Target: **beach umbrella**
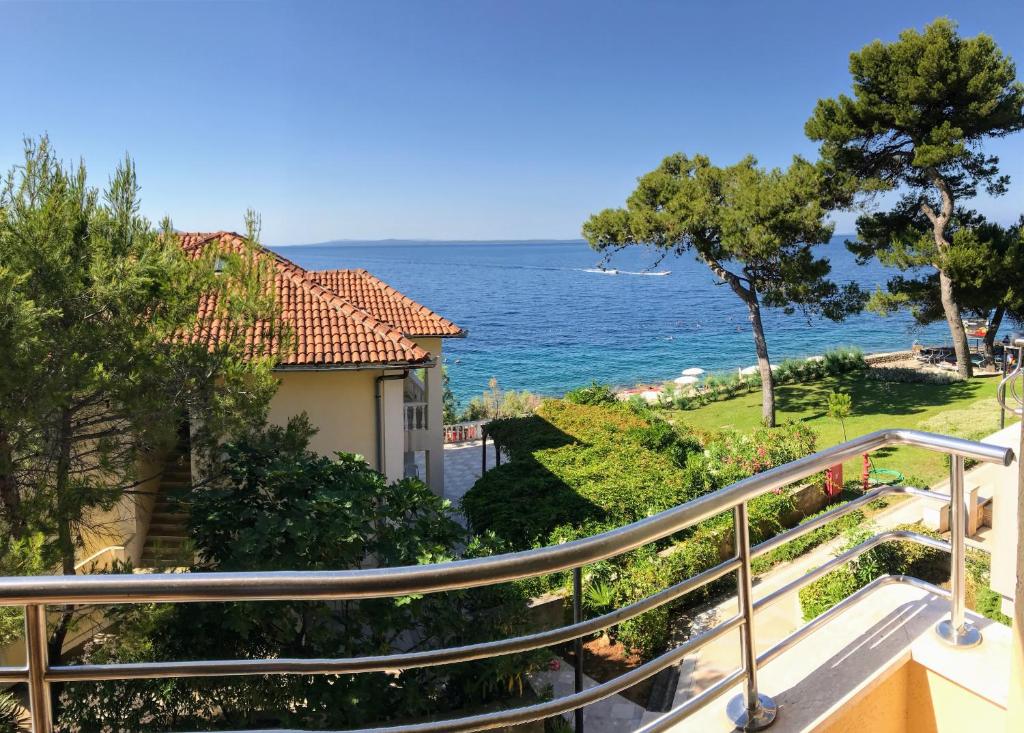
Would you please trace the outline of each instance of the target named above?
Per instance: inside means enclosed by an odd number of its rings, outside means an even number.
[[[740,375],[752,375],[758,373],[759,369],[759,365],[753,365],[740,369]]]
[[[652,390],[647,390],[642,392],[638,395],[648,403],[660,401],[660,392]]]
[[[675,384],[680,385],[691,385],[696,383],[699,381],[697,377],[688,375],[679,377],[673,380]]]
[[[692,368],[688,368],[682,371],[682,376],[689,376],[693,377],[702,375],[706,372],[703,368],[693,367]]]

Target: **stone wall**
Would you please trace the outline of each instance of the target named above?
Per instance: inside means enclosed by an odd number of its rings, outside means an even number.
[[[865,356],[865,362],[871,366],[886,364],[904,361],[913,357],[913,351],[900,351],[896,352],[891,352],[871,354]]]

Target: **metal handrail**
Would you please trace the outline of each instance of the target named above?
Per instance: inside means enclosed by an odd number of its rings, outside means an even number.
[[[743,667],[726,679],[746,681],[744,694],[730,704],[739,726],[751,731],[772,724],[775,705],[757,690],[757,668],[765,663],[755,655],[753,619],[756,611],[882,542],[900,539],[952,551],[951,617],[938,632],[955,646],[977,643],[981,636],[964,618],[964,520],[963,477],[964,459],[1009,465],[1015,454],[1007,448],[912,430],[886,430],[863,436],[751,477],[638,522],[585,539],[524,552],[429,565],[345,571],[212,573],[105,576],[60,576],[0,578],[0,605],[25,605],[27,665],[0,669],[0,682],[28,681],[34,733],[48,733],[53,729],[49,686],[52,682],[284,673],[319,674],[377,671],[453,663],[532,649],[577,638],[636,616],[737,570],[740,614],[621,676],[570,696],[535,705],[462,718],[387,728],[395,733],[425,733],[429,731],[481,730],[534,720],[580,708],[615,693],[681,660],[683,656],[736,627],[741,631]],[[510,639],[439,650],[347,659],[270,659],[65,666],[50,664],[46,656],[45,606],[60,604],[129,603],[264,600],[333,600],[386,597],[479,587],[582,567],[656,541],[730,509],[734,512],[735,555],[717,566],[629,606],[566,627]],[[754,601],[751,586],[750,560],[888,493],[920,495],[943,501],[948,499],[909,487],[881,487],[755,547],[749,547],[746,505],[751,499],[800,480],[868,451],[895,445],[910,445],[951,454],[951,543],[946,543],[909,532],[888,532],[876,536],[764,598]],[[696,709],[695,699],[667,714],[675,719]],[[715,695],[702,694],[699,698],[708,703]]]

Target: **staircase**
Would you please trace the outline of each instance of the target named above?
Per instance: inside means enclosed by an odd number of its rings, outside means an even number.
[[[187,535],[188,511],[176,503],[173,498],[185,495],[192,486],[190,452],[187,446],[180,446],[168,457],[155,500],[149,528],[140,563],[142,569],[165,569],[190,565],[194,559]]]

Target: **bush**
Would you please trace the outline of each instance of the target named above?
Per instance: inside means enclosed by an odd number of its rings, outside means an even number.
[[[575,404],[564,401],[547,401],[533,417],[491,422],[495,442],[507,449],[511,462],[487,472],[465,496],[462,505],[475,531],[488,531],[511,550],[565,542],[603,532],[684,502],[759,471],[799,458],[815,450],[815,433],[800,422],[773,429],[761,428],[747,435],[732,430],[699,435],[683,425],[671,426],[648,406]],[[588,567],[585,571],[593,608],[628,605],[718,564],[732,543],[732,512],[708,520],[673,537]],[[700,591],[611,628],[608,633],[632,650],[649,657],[668,643],[668,619],[673,607],[696,603],[734,582],[729,576]],[[749,502],[751,536],[755,543],[782,530],[781,519],[795,511],[789,491],[772,492]],[[531,595],[569,586],[568,572],[520,583],[519,587]]]
[[[50,574],[51,569],[44,557],[45,538],[41,533],[32,535],[24,539],[14,539],[9,535],[0,541],[0,576],[22,576]],[[0,606],[0,648],[21,637],[24,632],[24,619],[22,607]]]
[[[680,466],[690,452],[700,447],[692,436],[676,430],[663,421],[646,419],[623,405],[582,405],[549,399],[533,417],[493,421],[487,431],[510,456],[509,462],[484,474],[462,499],[462,508],[475,532],[491,532],[517,550],[545,542],[557,526],[616,526],[632,522],[689,500],[694,495]]]
[[[589,386],[581,387],[571,390],[564,395],[564,399],[568,402],[575,404],[590,405],[613,404],[617,402],[617,398],[611,387],[594,381]]]
[[[990,584],[990,556],[985,553],[977,551],[968,551],[967,558],[967,574],[968,584],[967,593],[969,606],[978,613],[985,617],[1007,626],[1012,625],[1012,618],[1002,613],[1002,596],[991,589]]]
[[[507,417],[524,416],[532,414],[541,402],[541,398],[528,391],[502,390],[498,384],[496,379],[492,378],[489,382],[489,388],[480,396],[472,398],[463,413],[458,416],[460,421],[471,421]]]
[[[295,418],[285,427],[256,431],[224,446],[224,472],[192,495],[189,528],[201,561],[190,571],[303,570],[339,570],[436,562],[453,558],[467,539],[444,501],[416,479],[391,482],[352,455],[339,454],[333,461],[308,450],[309,421]],[[107,611],[117,635],[87,646],[83,662],[147,662],[162,659],[229,658],[316,658],[384,654],[409,648],[410,639],[429,648],[444,648],[525,633],[524,597],[508,585],[464,591],[348,602],[296,601],[125,605]],[[352,727],[397,717],[427,716],[507,698],[537,661],[537,652],[457,665],[403,670],[402,674],[273,675],[233,678],[116,681],[65,685],[61,695],[61,730],[146,730]],[[485,541],[473,541],[464,555],[480,556],[492,552]]]
[[[876,578],[886,574],[895,575],[900,574],[913,576],[936,584],[944,582],[949,578],[949,557],[947,553],[912,542],[897,541],[886,543],[871,550],[801,589],[799,595],[804,620],[808,621],[820,615]],[[875,533],[877,529],[860,529],[848,533],[849,541],[841,551],[845,551],[859,544]],[[919,524],[898,525],[895,529],[910,530],[936,539],[939,535]]]
[[[723,374],[708,374],[701,383],[682,389],[670,381],[665,385],[657,406],[682,410],[695,409],[715,401],[729,399],[745,392],[762,387],[760,373],[745,375],[730,372]],[[785,360],[773,370],[774,381],[776,385],[813,381],[828,376],[866,369],[868,365],[861,350],[853,347],[845,347],[826,352],[823,356],[806,359],[791,358]]]
[[[853,531],[865,521],[865,516],[859,509],[834,520],[755,559],[752,564],[753,572],[762,574],[776,565],[793,560],[814,548],[843,534]],[[808,522],[835,508],[831,506],[802,520],[801,524]]]
[[[0,691],[0,731],[4,731],[4,733],[27,733],[28,729],[23,724],[23,719],[24,711],[18,700],[11,693],[4,691]]]

